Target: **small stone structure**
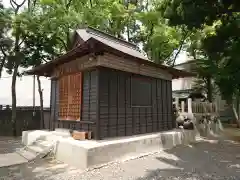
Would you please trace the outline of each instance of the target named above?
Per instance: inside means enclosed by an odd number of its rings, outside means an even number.
[[[188,144],[195,141],[195,131],[189,130],[174,130],[156,133],[134,136],[118,138],[114,138],[106,140],[92,140],[78,141],[73,139],[68,131],[58,129],[55,131],[27,131],[23,132],[22,137],[22,141],[24,145],[31,146],[37,141],[42,141],[49,142],[45,144],[54,144],[55,146],[53,149],[53,154],[57,160],[79,168],[83,170],[93,167],[100,166],[107,163],[114,161],[121,161],[139,157],[153,153],[159,152],[159,151],[172,148],[177,145],[184,144]]]

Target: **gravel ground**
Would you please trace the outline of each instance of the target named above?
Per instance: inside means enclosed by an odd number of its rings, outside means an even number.
[[[12,137],[0,137],[0,154],[10,153],[15,152],[17,148],[20,148],[24,146],[21,143],[21,137],[14,138]]]
[[[203,140],[188,146],[179,146],[170,150],[163,151],[158,153],[140,158],[119,163],[113,163],[98,169],[90,170],[92,171],[83,172],[78,169],[69,166],[65,164],[59,163],[53,160],[47,159],[24,165],[0,169],[0,180],[4,179],[7,180],[38,180],[42,179],[51,180],[124,180],[224,180],[228,179],[231,180],[240,179],[240,144],[228,141],[215,141]]]

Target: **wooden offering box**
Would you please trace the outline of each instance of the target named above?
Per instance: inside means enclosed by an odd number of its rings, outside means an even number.
[[[75,140],[80,140],[91,139],[91,132],[81,131],[73,131],[72,136]]]

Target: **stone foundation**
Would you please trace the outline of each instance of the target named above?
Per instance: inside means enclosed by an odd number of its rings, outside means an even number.
[[[180,130],[175,130],[157,133],[147,134],[135,136],[116,138],[98,141],[94,140],[88,140],[78,141],[73,139],[67,132],[61,131],[55,131],[51,132],[47,131],[27,131],[23,132],[23,144],[28,145],[35,141],[33,140],[44,139],[50,141],[56,141],[54,150],[54,154],[57,160],[61,161],[70,165],[72,165],[81,169],[85,169],[97,166],[114,161],[118,161],[125,160],[157,152],[161,150],[172,148],[177,145],[184,144],[186,145],[190,143],[195,141],[195,137],[196,133],[192,130]]]

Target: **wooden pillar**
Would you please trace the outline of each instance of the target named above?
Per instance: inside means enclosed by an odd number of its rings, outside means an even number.
[[[185,102],[183,101],[181,101],[181,112],[184,113],[185,111]]]
[[[50,100],[50,121],[49,125],[50,130],[55,130],[55,123],[57,116],[58,111],[57,102],[57,92],[58,88],[57,83],[57,79],[55,78],[51,78],[51,85]]]
[[[97,92],[95,93],[97,93],[96,97],[97,95],[96,104],[96,125],[95,123],[96,127],[95,130],[94,139],[99,140],[101,139],[101,135],[100,122],[100,112],[99,114],[100,109],[99,111],[100,105],[100,92],[99,94],[100,90],[100,69],[97,69],[97,79],[96,88],[97,86],[96,90]]]
[[[188,107],[187,105],[188,109],[188,113],[192,113],[192,99],[190,98],[188,98]]]
[[[179,98],[177,97],[175,97],[175,106],[178,111],[179,108]]]

